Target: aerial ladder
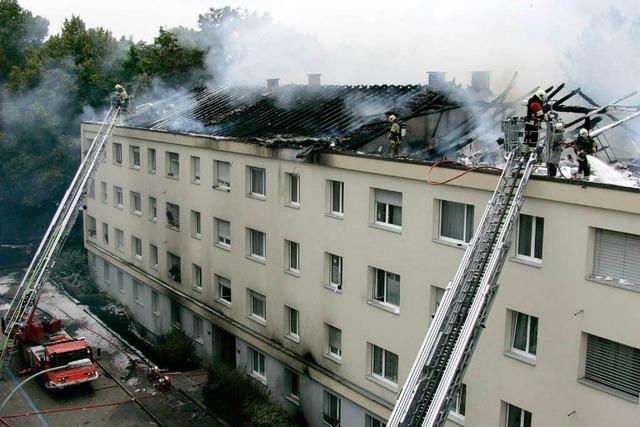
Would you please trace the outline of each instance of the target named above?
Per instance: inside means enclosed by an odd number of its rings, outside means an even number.
[[[523,152],[521,142],[524,135],[524,120],[520,118],[508,118],[503,121],[507,161],[493,195],[488,203],[474,237],[468,245],[454,278],[448,287],[419,350],[418,354],[386,426],[392,427],[419,426],[427,427],[442,426],[447,418],[449,409],[461,387],[461,381],[473,353],[498,288],[497,281],[506,259],[511,242],[511,235],[524,201],[525,190],[538,159],[538,151]],[[552,120],[547,125],[547,135],[540,143],[551,138]]]
[[[106,117],[83,159],[71,183],[67,189],[30,264],[2,321],[2,347],[0,351],[0,378],[5,379],[11,365],[12,357],[18,347],[17,335],[32,319],[40,296],[49,274],[64,243],[74,223],[80,209],[80,202],[84,198],[88,184],[93,178],[103,152],[117,124],[121,108],[113,105],[109,110]]]

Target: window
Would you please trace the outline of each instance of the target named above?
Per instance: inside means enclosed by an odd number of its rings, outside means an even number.
[[[249,290],[249,301],[250,317],[262,324],[266,323],[266,301],[265,296],[259,294]]]
[[[402,227],[402,193],[378,189],[375,189],[375,223],[389,226]]]
[[[300,269],[299,262],[299,244],[291,241],[285,240],[286,256],[287,260],[286,265],[286,269],[291,272],[299,273]]]
[[[291,173],[285,173],[288,193],[288,199],[287,201],[289,205],[299,206],[300,202],[300,178],[299,174]]]
[[[202,272],[201,267],[195,264],[192,264],[192,287],[197,290],[200,291],[202,290]]]
[[[192,335],[194,340],[199,343],[202,344],[204,343],[203,334],[203,321],[201,318],[194,314],[193,316],[192,331]]]
[[[154,222],[157,221],[157,201],[155,197],[149,197],[149,219]]]
[[[95,179],[93,178],[89,181],[87,194],[89,198],[94,199],[95,199]]]
[[[458,243],[469,243],[473,236],[473,228],[474,206],[455,202],[441,200],[440,205],[440,220],[439,235],[441,239],[449,240]]]
[[[197,239],[201,239],[201,216],[200,212],[192,210],[191,213],[191,236]]]
[[[142,260],[142,241],[141,239],[134,236],[131,237],[132,249],[132,255],[135,259]]]
[[[400,275],[376,268],[372,268],[373,278],[373,286],[372,299],[374,302],[386,304],[393,306],[395,308],[399,308],[400,302]]]
[[[538,318],[536,317],[517,312],[512,312],[512,328],[511,351],[515,353],[521,354],[535,359],[537,349]]]
[[[156,150],[154,149],[149,148],[147,151],[148,168],[148,172],[154,174],[156,173]]]
[[[221,276],[216,276],[217,290],[217,294],[219,301],[225,303],[226,305],[230,305],[232,301],[232,293],[230,280]]]
[[[265,355],[257,350],[250,347],[248,349],[248,364],[250,368],[250,374],[261,382],[266,383],[265,359]]]
[[[97,258],[93,253],[89,252],[88,255],[88,259],[92,267],[97,267]]]
[[[299,341],[299,312],[295,309],[285,305],[285,317],[286,331],[285,335],[293,340],[297,342]]]
[[[159,295],[157,291],[153,290],[151,290],[151,311],[155,316],[159,316],[160,315],[159,306]]]
[[[118,143],[113,143],[113,163],[117,165],[121,165],[122,163],[122,145]]]
[[[299,386],[300,379],[299,375],[295,372],[286,367],[285,368],[284,393],[285,397],[291,399],[296,403],[297,403],[299,399],[300,385]]]
[[[367,414],[365,414],[365,427],[385,427],[386,425],[384,422],[378,419],[371,415]]]
[[[101,199],[102,203],[107,203],[108,201],[107,187],[107,183],[103,181],[101,181]]]
[[[506,427],[531,427],[532,415],[531,413],[516,406],[508,403],[506,405]]]
[[[461,424],[464,424],[466,409],[466,384],[461,384],[459,389],[457,393],[455,394],[453,403],[450,409],[449,417]]]
[[[214,188],[225,189],[230,189],[230,163],[222,161],[214,161],[214,166],[216,171],[216,175],[214,183]]]
[[[116,249],[120,250],[121,252],[124,248],[124,232],[121,230],[116,228],[115,230],[116,244]]]
[[[97,223],[95,218],[91,216],[87,215],[87,232],[89,236],[89,238],[94,239],[98,238],[97,237]]]
[[[107,261],[103,261],[103,277],[106,284],[109,284],[110,282],[110,265]]]
[[[166,152],[166,174],[168,177],[179,178],[179,154],[171,152]]]
[[[109,243],[109,227],[107,223],[102,223],[102,238],[104,243],[108,245]]]
[[[158,270],[158,248],[155,244],[150,244],[149,248],[150,250],[150,267],[156,270]]]
[[[230,231],[230,222],[220,219],[216,218],[214,219],[215,225],[216,235],[214,238],[218,245],[228,248],[231,246]]]
[[[584,379],[601,385],[615,392],[620,392],[638,398],[640,394],[640,349],[635,348],[593,335],[587,335],[587,343]]]
[[[330,325],[326,325],[327,329],[328,342],[327,355],[335,359],[341,359],[341,330]]]
[[[328,285],[335,289],[342,289],[343,263],[343,257],[334,254],[328,253],[326,255],[328,262]]]
[[[130,146],[130,154],[129,152],[130,160],[129,158],[130,163],[130,167],[136,169],[140,169],[141,162],[140,159],[140,148],[137,146]]]
[[[329,392],[325,390],[323,394],[323,421],[333,427],[339,427],[341,420],[341,399]]]
[[[431,291],[430,295],[431,301],[431,311],[432,317],[434,317],[445,293],[445,289],[440,288],[436,286],[431,286]]]
[[[140,193],[131,191],[133,192],[130,193],[131,199],[131,213],[135,214],[136,215],[141,215],[141,197]]]
[[[168,202],[166,204],[166,212],[167,222],[168,226],[177,229],[175,230],[180,230],[180,208],[178,205]]]
[[[180,327],[181,323],[181,308],[179,304],[175,301],[171,299],[170,302],[170,316],[171,324],[175,327]]]
[[[249,194],[253,196],[258,196],[262,198],[266,196],[265,181],[265,169],[252,167],[249,167]]]
[[[181,284],[181,261],[180,257],[167,251],[167,256],[168,274],[169,278]]]
[[[598,279],[612,280],[621,285],[633,285],[640,286],[640,236],[632,234],[624,233],[601,229],[595,229],[595,240],[593,268],[593,276]]]
[[[398,355],[375,345],[370,344],[371,352],[371,374],[375,377],[392,382],[392,383],[397,384],[398,378]]]
[[[329,181],[330,191],[330,203],[329,212],[340,216],[344,214],[344,183],[339,181]]]
[[[260,259],[265,261],[266,255],[266,237],[264,233],[253,229],[249,229],[250,250],[249,255],[252,257]]]
[[[519,224],[517,238],[517,254],[519,257],[537,260],[542,260],[543,237],[544,229],[544,218],[521,214],[519,220]]]
[[[114,197],[114,205],[116,208],[123,209],[123,191],[121,187],[115,186],[113,187]]]
[[[124,293],[124,274],[122,271],[118,270],[117,271],[117,287],[120,292]]]
[[[200,182],[200,157],[192,156],[190,157],[191,175],[191,182],[195,184],[199,184]]]
[[[142,284],[135,280],[133,280],[133,297],[135,302],[141,305],[143,304],[143,291]]]

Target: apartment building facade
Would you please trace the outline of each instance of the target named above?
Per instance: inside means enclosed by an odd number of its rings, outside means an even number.
[[[302,410],[311,425],[382,426],[388,417],[438,303],[454,273],[496,183],[495,174],[470,173],[445,185],[427,184],[428,164],[352,154],[318,153],[312,161],[296,159],[299,149],[266,147],[237,139],[178,134],[122,127],[116,130],[89,191],[84,219],[90,267],[101,290],[128,307],[141,328],[151,337],[179,326],[194,337],[199,355],[206,361],[221,360],[246,370],[290,410]],[[635,328],[640,322],[640,191],[593,184],[586,188],[555,180],[533,179],[501,278],[499,293],[447,424],[474,426],[580,426],[631,425],[640,413],[640,337]],[[98,130],[96,124],[82,124],[83,151]],[[439,180],[452,177],[460,171],[442,168],[433,175]]]

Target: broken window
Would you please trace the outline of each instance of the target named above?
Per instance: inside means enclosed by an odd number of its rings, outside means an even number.
[[[512,314],[512,324],[511,347],[512,352],[524,355],[535,359],[537,350],[538,318],[514,311]]]
[[[255,196],[264,197],[266,196],[265,179],[265,169],[253,167],[249,167],[250,183],[249,194]]]
[[[156,173],[156,150],[151,148],[149,148],[147,152],[148,154],[148,172],[154,174]]]
[[[216,275],[217,289],[218,297],[220,301],[226,303],[231,304],[232,300],[232,293],[230,280],[221,276]]]
[[[266,237],[264,233],[253,229],[249,229],[250,250],[249,255],[252,257],[262,260],[266,260]]]
[[[130,167],[136,169],[140,169],[141,162],[140,155],[140,147],[136,146],[130,146]]]
[[[227,221],[221,219],[215,218],[214,221],[215,222],[216,236],[214,237],[217,244],[226,248],[229,248],[231,244],[230,233],[230,223]]]
[[[341,399],[333,394],[325,390],[323,394],[323,421],[332,427],[340,427],[341,423]]]
[[[266,321],[266,297],[253,291],[249,291],[249,312],[251,317],[256,320],[260,323],[264,324]]]
[[[453,202],[442,200],[440,203],[440,220],[439,235],[441,239],[453,241],[455,243],[469,243],[473,236],[473,228],[474,206],[461,203]]]
[[[115,186],[113,187],[114,195],[114,205],[116,208],[123,209],[123,191],[121,187]]]
[[[389,381],[397,385],[398,375],[398,356],[394,353],[372,344],[370,344],[371,348],[371,371],[372,375],[381,379]]]
[[[167,260],[168,274],[169,278],[179,283],[181,282],[181,261],[180,257],[167,251]]]
[[[109,227],[107,223],[102,223],[102,237],[104,244],[108,245],[109,243]]]
[[[116,249],[120,250],[121,252],[124,248],[124,231],[116,228],[115,230],[116,244]]]
[[[250,369],[250,374],[261,382],[266,383],[265,359],[265,355],[254,348],[248,347],[248,362]]]
[[[341,359],[341,330],[330,325],[326,324],[328,341],[327,342],[327,355],[334,358]]]
[[[156,245],[152,244],[150,244],[150,267],[156,270],[158,269],[158,249]]]
[[[168,202],[166,204],[166,212],[167,222],[168,226],[172,227],[178,230],[180,229],[180,208],[178,205]]]
[[[506,427],[531,427],[532,420],[532,416],[531,412],[522,409],[512,404],[506,403]]]
[[[517,256],[538,261],[542,260],[543,237],[544,229],[544,218],[521,214],[519,220],[517,239]]]
[[[131,237],[132,247],[132,255],[135,259],[140,260],[142,260],[142,241],[141,239],[134,236]]]
[[[214,187],[222,189],[230,189],[230,163],[222,161],[214,161],[214,165],[216,173],[214,184]]]
[[[89,215],[87,215],[87,232],[89,236],[89,238],[94,239],[98,238],[97,237],[97,223],[95,218]]]
[[[197,290],[200,291],[202,290],[202,271],[201,267],[195,264],[192,264],[192,287]]]
[[[179,153],[167,152],[166,155],[166,169],[168,177],[179,178]]]
[[[373,301],[379,303],[390,305],[395,309],[398,309],[400,304],[400,275],[376,268],[372,268],[374,282],[373,285]]]
[[[201,237],[201,217],[200,212],[192,210],[191,213],[191,236],[195,238],[200,239]]]
[[[157,201],[155,197],[149,197],[149,219],[154,222],[157,221]]]
[[[190,157],[191,175],[191,182],[195,184],[199,184],[200,182],[200,157],[192,156]]]
[[[299,341],[299,311],[291,307],[285,305],[286,327],[285,335],[295,341]]]
[[[298,374],[285,366],[285,370],[284,393],[285,397],[292,399],[297,402],[299,399],[300,386],[299,385],[300,378]]]
[[[113,163],[117,165],[121,165],[122,163],[122,145],[119,143],[115,143],[114,141],[113,146]]]
[[[299,261],[300,251],[299,244],[295,242],[291,241],[285,240],[285,243],[287,255],[287,263],[286,267],[288,271],[296,273],[300,273],[300,259]]]
[[[375,189],[375,222],[387,226],[402,227],[402,193],[378,189]]]
[[[300,202],[300,178],[299,174],[291,173],[285,173],[288,190],[288,199],[287,201],[289,205],[299,206]]]
[[[330,207],[329,212],[333,214],[342,215],[344,214],[344,183],[339,181],[329,181],[330,189]]]
[[[142,214],[141,209],[141,197],[140,193],[132,191],[131,191],[130,195],[131,199],[131,213],[135,215],[140,215]]]

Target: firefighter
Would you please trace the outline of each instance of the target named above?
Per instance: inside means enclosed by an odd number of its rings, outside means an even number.
[[[578,179],[588,179],[591,171],[587,156],[595,153],[595,144],[593,140],[589,135],[589,131],[585,128],[581,128],[578,133],[578,137],[574,145],[574,150],[576,151],[578,164]]]
[[[389,143],[389,152],[395,156],[398,154],[399,149],[401,142],[401,129],[396,115],[392,114],[388,119],[391,124],[390,132],[387,136]]]
[[[564,135],[565,129],[563,123],[559,122],[554,125],[554,130],[551,141],[546,145],[544,155],[543,157],[546,163],[547,169],[547,175],[550,177],[556,177],[558,170],[558,166],[562,151],[565,145],[564,140]]]
[[[541,89],[534,93],[534,95],[527,101],[527,114],[525,124],[525,133],[523,149],[523,153],[528,153],[537,146],[539,131],[539,126],[540,122],[546,119],[543,104],[546,97],[546,92]]]
[[[129,97],[126,91],[122,85],[116,83],[115,87],[115,91],[116,105],[124,110],[127,110],[129,105]]]

